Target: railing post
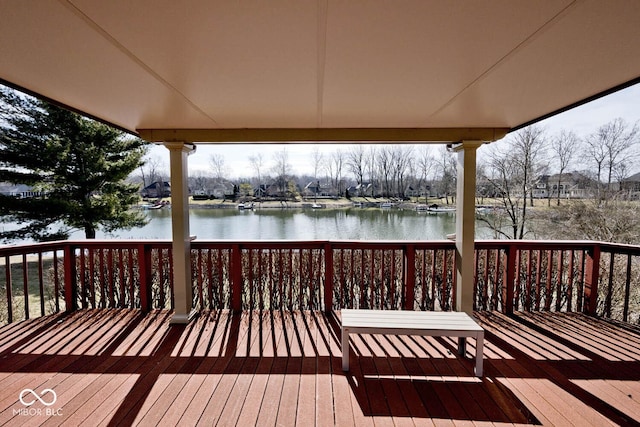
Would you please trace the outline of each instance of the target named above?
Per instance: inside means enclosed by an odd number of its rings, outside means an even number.
[[[628,252],[627,257],[627,261],[626,276],[624,292],[623,320],[624,322],[628,322],[629,309],[630,297],[631,277],[632,259],[632,254]]]
[[[23,285],[24,303],[25,319],[28,320],[30,312],[29,305],[29,291],[28,287],[29,283],[28,276],[28,267],[27,258],[25,252],[22,255],[22,263]]]
[[[333,246],[329,243],[324,243],[324,262],[325,266],[324,275],[324,309],[327,314],[333,310]]]
[[[65,312],[69,313],[77,310],[77,289],[76,270],[75,247],[67,244],[64,248],[64,278],[65,300]]]
[[[236,313],[242,312],[242,247],[238,244],[232,245],[231,262],[231,277],[232,299],[232,310]]]
[[[152,260],[151,253],[151,247],[145,244],[143,244],[138,246],[138,256],[140,296],[141,310],[144,312],[149,312],[152,308],[152,271],[151,264]]]
[[[589,315],[596,316],[599,277],[601,248],[599,244],[597,244],[587,252],[584,289],[584,304],[583,313]]]
[[[5,258],[5,271],[6,285],[7,307],[8,323],[13,323],[13,314],[12,293],[13,295],[12,288],[12,280],[11,267],[10,256],[6,255]]]
[[[405,257],[404,280],[405,285],[404,300],[404,310],[414,310],[415,290],[415,245],[407,245],[405,248]]]
[[[514,244],[509,244],[506,253],[507,259],[505,265],[505,269],[503,287],[503,313],[508,314],[513,314],[515,273],[517,249]]]

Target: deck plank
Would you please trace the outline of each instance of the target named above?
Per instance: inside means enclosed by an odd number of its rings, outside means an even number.
[[[263,401],[267,384],[275,359],[275,349],[282,335],[279,329],[274,328],[271,313],[267,313],[262,320],[262,327],[259,339],[260,347],[257,349],[260,360],[256,369],[256,375],[254,375],[247,391],[247,395],[238,418],[236,425],[256,425]],[[256,353],[252,353],[255,358]]]
[[[233,334],[239,338],[229,340],[223,357],[228,359],[225,369],[216,376],[215,387],[212,383],[210,387],[201,389],[200,393],[209,396],[208,400],[203,408],[198,412],[196,408],[193,410],[200,414],[199,421],[211,425],[216,425],[228,402],[232,390],[247,358],[247,348],[251,346],[252,340],[256,339],[257,334],[253,332],[249,333],[250,329],[247,325],[253,325],[252,320],[253,317],[251,313],[243,312],[242,315],[234,315],[232,319],[233,321],[231,330],[242,330]]]
[[[392,376],[392,381],[398,385],[399,393],[398,398],[402,399],[407,409],[407,416],[412,418],[413,424],[418,425],[426,424],[433,425],[430,420],[426,423],[421,420],[428,418],[428,414],[420,397],[413,385],[413,381],[403,362],[404,357],[408,356],[406,352],[407,348],[399,337],[389,336],[384,336],[384,340],[388,342],[390,346],[389,354],[390,356],[387,360],[389,370]]]
[[[627,424],[630,418],[617,408],[614,408],[604,400],[596,398],[590,393],[572,383],[567,377],[574,378],[583,378],[591,372],[601,375],[611,369],[601,369],[607,362],[598,358],[592,361],[586,361],[582,358],[574,358],[569,356],[559,362],[554,359],[536,363],[517,354],[521,348],[515,348],[516,358],[521,366],[527,371],[529,377],[534,377],[529,381],[537,381],[533,387],[537,392],[544,390],[541,394],[555,410],[578,425],[606,425],[609,421],[605,417],[613,418],[616,423]],[[539,325],[530,325],[525,323],[517,330],[520,335],[527,335],[530,327],[540,330]],[[585,349],[584,352],[590,354],[590,349]]]
[[[313,338],[317,354],[316,361],[316,391],[315,412],[316,416],[315,425],[319,427],[332,426],[337,422],[335,415],[337,406],[332,381],[332,356],[328,344],[325,340],[329,336],[326,323],[320,321],[319,316],[315,313],[310,311],[309,324],[314,334]],[[350,404],[348,411],[351,411]],[[345,403],[341,401],[341,405]]]
[[[256,425],[263,425],[267,426],[276,425],[276,421],[281,398],[285,374],[287,370],[287,359],[282,357],[275,357],[267,383]]]
[[[252,381],[255,376],[260,360],[259,358],[254,357],[250,357],[253,349],[261,346],[260,331],[262,320],[257,314],[251,317],[252,327],[252,336],[247,338],[246,342],[249,347],[245,352],[237,351],[237,355],[240,359],[244,354],[244,362],[240,367],[234,383],[231,389],[228,393],[228,399],[219,417],[220,425],[238,425],[237,420],[245,403],[251,404],[252,402],[247,402],[247,396]],[[226,374],[225,378],[231,376]]]
[[[231,349],[235,348],[237,342],[241,341],[246,332],[246,328],[239,328],[239,316],[228,314],[225,318],[224,327],[218,328],[216,333],[220,333],[222,337],[213,341],[208,348],[205,361],[191,378],[183,390],[188,390],[182,397],[187,404],[183,410],[178,424],[193,425],[199,422],[204,411],[225,371],[229,366],[233,356]]]
[[[138,370],[146,360],[133,354],[128,354],[116,351],[111,354],[119,354],[114,357],[115,363],[105,370],[91,385],[98,391],[85,402],[81,399],[73,399],[71,407],[64,406],[64,415],[69,417],[67,421],[70,425],[80,425],[88,420],[97,425],[102,422],[111,420],[111,416],[127,397],[131,389],[136,384],[137,376],[131,373]],[[165,322],[150,322],[142,326],[138,326],[137,334],[130,334],[138,338],[152,340],[154,335],[158,334],[158,328]],[[120,345],[126,348],[131,344],[133,340],[126,340]],[[81,396],[86,395],[83,390]]]
[[[8,400],[10,401],[19,395],[20,391],[27,388],[35,390],[47,388],[54,388],[59,396],[60,402],[71,401],[88,386],[97,375],[86,375],[81,373],[93,371],[101,372],[109,367],[115,361],[106,355],[106,360],[98,355],[99,349],[104,348],[105,340],[115,335],[120,331],[127,331],[125,326],[127,319],[132,320],[137,317],[134,312],[127,316],[115,315],[111,324],[107,316],[90,316],[87,321],[91,328],[78,328],[79,323],[74,319],[70,319],[70,323],[61,327],[55,327],[56,331],[46,336],[67,343],[75,350],[71,354],[67,348],[58,357],[52,357],[61,347],[59,343],[50,343],[48,347],[39,350],[37,358],[25,365],[18,363],[12,365],[11,369],[22,371],[13,375],[7,381],[3,381],[3,395],[2,404]],[[25,373],[34,368],[47,373],[44,375],[36,375]],[[1,411],[0,420],[6,416],[9,411]],[[20,354],[26,350],[22,346],[18,359],[22,361]]]
[[[315,333],[312,337],[308,324],[305,312],[296,317],[297,326],[301,333],[302,343],[302,360],[298,392],[295,425],[307,426],[316,424],[316,414],[317,386],[316,382],[317,364],[318,357],[316,351],[312,342],[315,338]]]
[[[163,422],[169,425],[177,425],[181,418],[187,413],[187,409],[198,393],[206,377],[215,367],[217,363],[222,363],[221,359],[217,358],[218,352],[213,350],[224,340],[224,336],[230,317],[227,313],[216,313],[211,317],[205,317],[205,322],[204,329],[207,333],[200,341],[199,345],[195,348],[195,358],[202,358],[201,362],[190,374],[184,385],[164,415]]]
[[[90,369],[92,364],[100,364],[93,369],[100,374],[93,376],[93,381],[87,384],[86,380],[90,375],[78,380],[77,375],[70,375],[66,381],[73,384],[76,394],[72,399],[70,395],[60,394],[61,389],[57,387],[59,401],[66,402],[62,418],[55,420],[68,422],[72,425],[77,424],[88,418],[91,412],[85,409],[100,407],[104,408],[93,412],[100,414],[104,411],[105,400],[113,401],[117,399],[119,389],[128,380],[133,381],[133,375],[121,374],[121,372],[136,371],[143,363],[144,359],[134,357],[130,358],[125,355],[110,357],[111,352],[107,352],[92,359],[83,369]],[[120,342],[115,341],[111,344],[115,346],[127,346],[131,344],[134,336],[151,338],[166,321],[164,316],[156,319],[156,321],[142,326],[138,323],[133,325],[135,333],[128,334]],[[44,425],[53,425],[50,420]],[[126,392],[126,387],[119,392]]]
[[[287,353],[289,354],[287,365],[282,386],[282,390],[275,424],[284,426],[295,425],[298,402],[298,396],[302,365],[302,347],[297,332],[295,319],[283,314],[283,329],[286,337],[289,337]]]
[[[575,314],[520,313],[509,316],[491,312],[475,313],[479,323],[485,328],[485,378],[473,376],[474,339],[469,339],[467,355],[459,357],[455,338],[351,334],[351,372],[341,371],[340,312],[247,312],[237,315],[224,311],[205,313],[185,327],[169,327],[170,312],[155,311],[145,315],[133,310],[82,310],[67,316],[57,315],[0,327],[0,425],[91,425],[213,425],[408,425],[640,425],[640,334],[636,328]],[[60,411],[57,416],[24,417],[18,397],[24,388],[55,390]]]
[[[203,329],[203,324],[208,319],[201,317],[192,323],[192,328],[187,327],[185,332],[187,336],[185,341],[185,345],[167,370],[171,372],[160,375],[155,384],[152,391],[146,398],[144,404],[138,412],[136,418],[133,422],[133,425],[158,425],[164,417],[166,412],[176,400],[187,383],[190,377],[189,373],[198,369],[203,360],[200,358],[192,357],[199,343],[199,339],[193,339],[189,340],[189,335],[194,334]]]

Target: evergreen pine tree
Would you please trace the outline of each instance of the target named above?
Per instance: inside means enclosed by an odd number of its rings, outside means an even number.
[[[145,222],[144,215],[129,208],[138,200],[138,187],[125,181],[129,174],[141,165],[145,149],[144,141],[127,135],[123,132],[61,108],[5,88],[0,88],[0,182],[30,185],[40,196],[21,198],[0,194],[0,221],[18,223],[21,227],[15,230],[0,231],[0,239],[6,241],[29,238],[39,241],[66,239],[73,230],[83,230],[87,239],[95,238],[97,229],[101,228],[105,232],[142,226]]]

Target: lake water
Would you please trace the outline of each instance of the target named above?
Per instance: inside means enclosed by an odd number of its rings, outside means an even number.
[[[265,209],[250,211],[241,211],[234,209],[191,209],[190,214],[190,231],[200,240],[323,240],[329,239],[352,240],[438,240],[445,239],[447,234],[455,233],[455,213],[442,213],[434,214],[410,210],[388,209],[353,209]],[[171,209],[165,209],[144,211],[150,220],[146,227],[129,230],[124,230],[108,235],[99,232],[97,238],[153,239],[171,239]],[[490,232],[478,226],[476,233],[478,238],[490,238]],[[75,233],[72,238],[83,239],[83,233]]]

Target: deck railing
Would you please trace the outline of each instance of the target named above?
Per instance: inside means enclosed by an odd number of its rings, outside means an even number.
[[[455,244],[450,241],[396,242],[334,241],[222,242],[193,241],[192,260],[194,306],[200,309],[337,309],[345,307],[391,309],[452,310],[456,299]],[[172,249],[169,241],[109,241],[71,241],[2,247],[0,251],[0,289],[5,297],[0,299],[0,322],[5,323],[55,312],[89,308],[138,308],[145,310],[173,307]],[[560,241],[476,241],[474,309],[478,310],[519,311],[574,311],[637,323],[640,315],[640,246],[596,242]]]

